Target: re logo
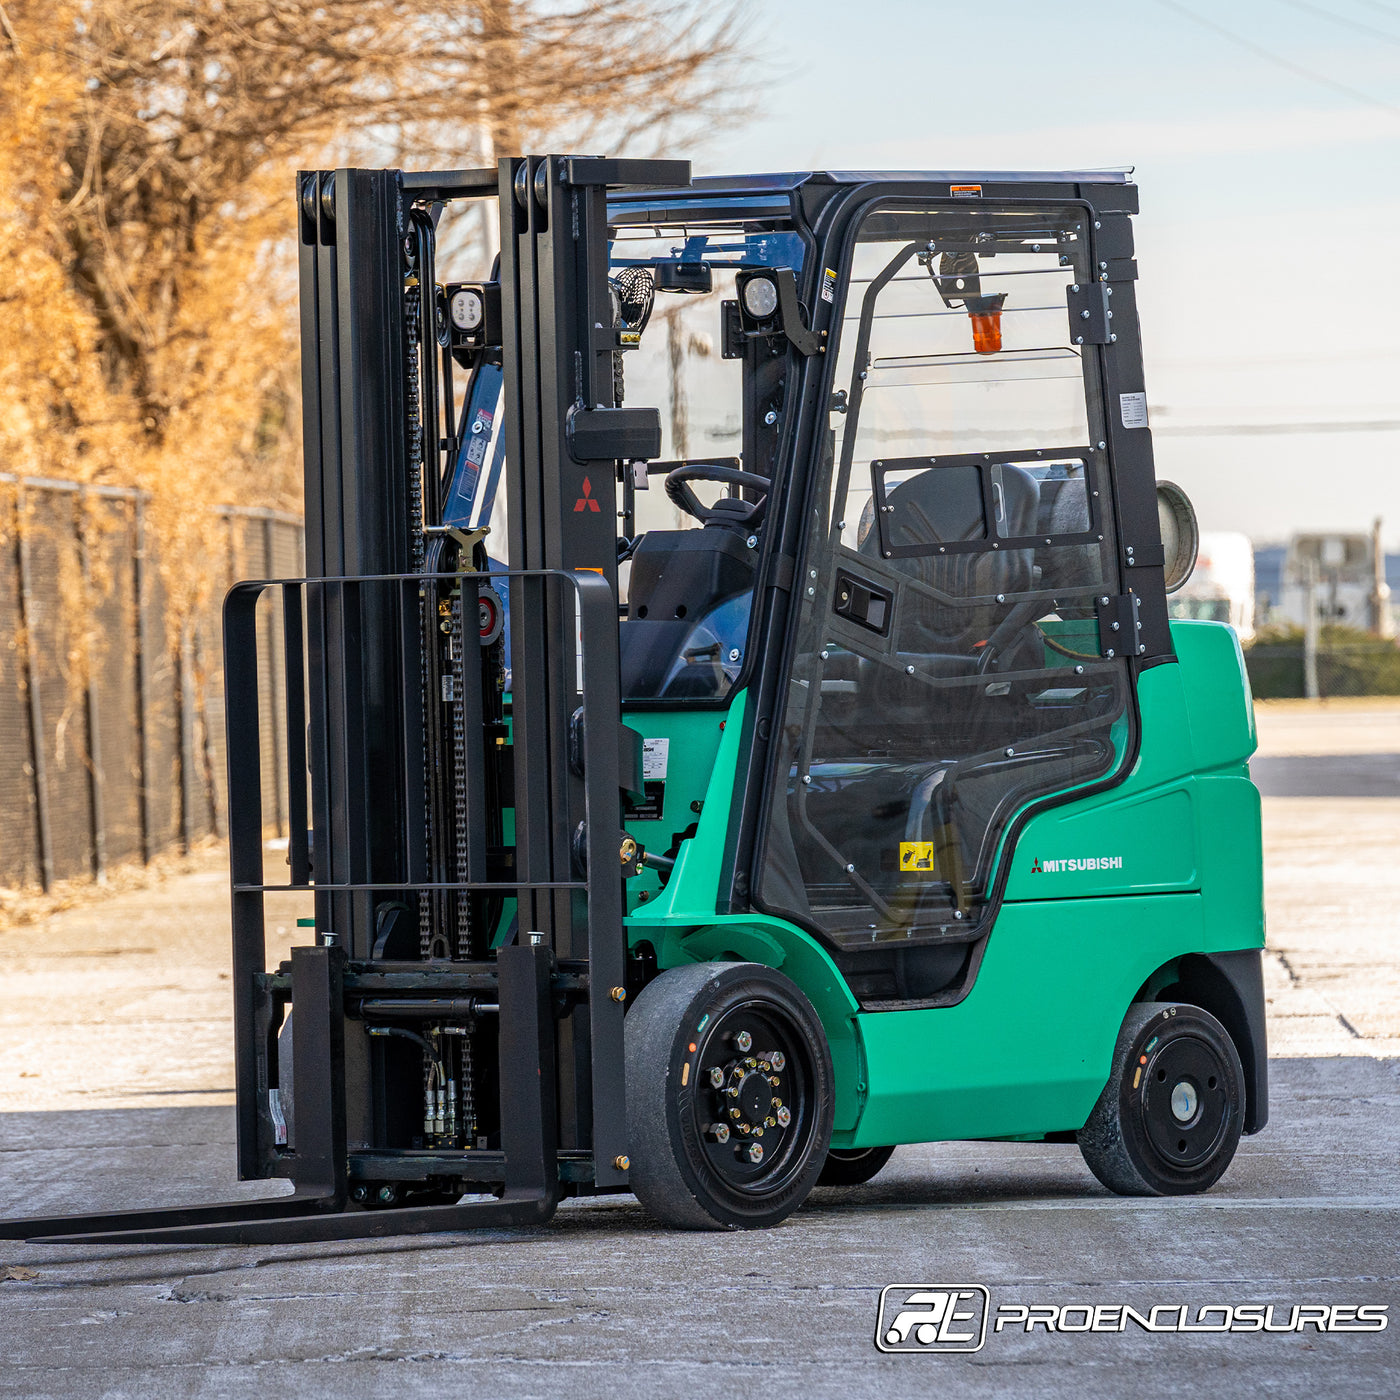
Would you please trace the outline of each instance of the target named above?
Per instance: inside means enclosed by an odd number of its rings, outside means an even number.
[[[590,478],[584,477],[582,484],[581,494],[573,507],[575,514],[589,509],[595,513],[601,511],[598,501],[592,496]]]
[[[976,1352],[984,1345],[989,1301],[989,1289],[980,1285],[889,1285],[881,1291],[874,1344],[880,1351],[890,1353],[953,1352]]]

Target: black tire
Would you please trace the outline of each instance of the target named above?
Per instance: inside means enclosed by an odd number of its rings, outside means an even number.
[[[880,1172],[889,1161],[895,1150],[893,1146],[883,1146],[858,1149],[830,1149],[818,1178],[819,1185],[850,1186],[862,1184],[870,1180]]]
[[[765,965],[715,962],[665,970],[643,990],[624,1021],[631,1187],[648,1211],[665,1225],[688,1229],[759,1228],[777,1224],[805,1201],[826,1159],[833,1118],[833,1066],[821,1023],[806,997],[790,980]],[[752,1147],[760,1148],[760,1162],[747,1160]]]
[[[1229,1166],[1241,1137],[1245,1108],[1244,1078],[1238,1053],[1226,1028],[1205,1010],[1185,1003],[1133,1004],[1118,1036],[1111,1076],[1085,1126],[1077,1135],[1082,1156],[1098,1180],[1117,1194],[1143,1196],[1182,1195],[1202,1192],[1214,1184]]]

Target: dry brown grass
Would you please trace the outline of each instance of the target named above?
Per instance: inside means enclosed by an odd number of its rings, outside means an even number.
[[[33,889],[0,888],[0,935],[11,929],[39,923],[61,912],[106,900],[113,895],[156,888],[175,877],[227,868],[227,848],[224,842],[210,838],[195,845],[187,855],[171,852],[155,855],[148,865],[124,864],[113,866],[101,882],[95,882],[89,877],[59,882],[47,894]]]

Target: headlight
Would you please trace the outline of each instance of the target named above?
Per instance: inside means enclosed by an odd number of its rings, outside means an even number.
[[[473,331],[481,325],[484,312],[482,298],[478,292],[470,290],[460,290],[451,299],[450,314],[453,324],[461,331]]]
[[[764,320],[772,316],[778,305],[778,292],[774,281],[766,277],[755,277],[746,282],[742,293],[745,309],[755,320]]]

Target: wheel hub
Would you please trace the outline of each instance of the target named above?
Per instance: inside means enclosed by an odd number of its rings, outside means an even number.
[[[1149,1044],[1141,1071],[1144,1084],[1142,1111],[1147,1137],[1165,1164],[1189,1170],[1209,1158],[1228,1128],[1230,1115],[1225,1067],[1211,1046],[1194,1036],[1171,1037],[1153,1055]]]
[[[768,1078],[762,1071],[752,1071],[742,1072],[738,1085],[739,1092],[736,1101],[745,1120],[752,1126],[761,1126],[770,1115],[773,1105],[773,1090]]]
[[[759,1194],[779,1188],[800,1165],[803,1146],[813,1130],[812,1118],[803,1101],[811,1070],[798,1054],[798,1040],[782,1018],[770,1008],[737,1007],[708,1027],[690,1051],[696,1055],[691,1103],[697,1134],[711,1168],[732,1188]]]
[[[1170,1099],[1171,1110],[1177,1121],[1183,1124],[1189,1124],[1196,1115],[1199,1104],[1199,1096],[1195,1086],[1190,1080],[1180,1080],[1173,1088]]]

